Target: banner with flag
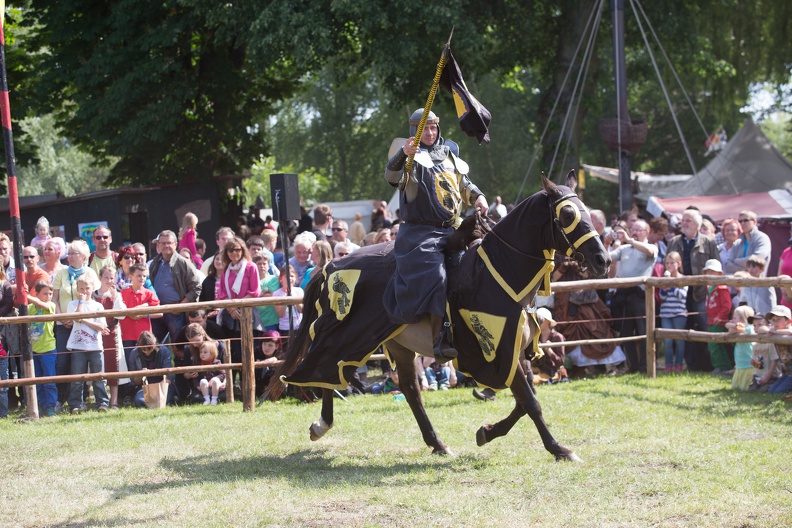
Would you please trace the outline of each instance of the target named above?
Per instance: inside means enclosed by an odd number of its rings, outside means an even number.
[[[722,150],[725,148],[727,141],[727,136],[724,127],[719,127],[714,133],[710,135],[705,143],[706,148],[705,157],[712,153]]]
[[[453,95],[456,110],[461,128],[468,136],[477,138],[478,142],[490,143],[488,128],[492,118],[490,113],[468,90],[463,79],[459,66],[449,48],[447,62],[441,74],[440,85]]]

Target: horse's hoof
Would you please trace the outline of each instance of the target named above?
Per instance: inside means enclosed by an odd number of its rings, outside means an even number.
[[[477,430],[476,435],[476,442],[479,447],[484,446],[488,441],[486,437],[487,426],[482,426]]]
[[[454,456],[453,452],[446,446],[441,447],[443,448],[434,448],[432,452],[433,455],[445,456],[449,456],[453,457]]]
[[[568,454],[560,455],[556,455],[556,461],[563,461],[581,463],[584,461],[573,452],[569,452]]]
[[[332,424],[328,425],[321,417],[318,421],[312,423],[309,429],[310,437],[311,441],[316,441],[320,439],[332,428]]]

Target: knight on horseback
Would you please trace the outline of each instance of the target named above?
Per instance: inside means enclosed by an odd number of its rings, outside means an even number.
[[[458,144],[442,138],[437,115],[430,111],[418,146],[412,145],[424,110],[419,108],[409,118],[410,138],[387,163],[384,176],[391,185],[400,189],[400,215],[403,221],[395,241],[396,268],[385,290],[383,302],[391,322],[395,324],[414,324],[428,317],[433,334],[435,356],[441,364],[457,357],[457,353],[444,338],[448,333],[443,331],[446,312],[446,253],[447,239],[461,223],[461,215],[468,206],[473,206],[482,216],[486,216],[488,209],[486,197],[468,178],[468,165],[459,156]],[[405,172],[406,161],[410,155],[416,155],[409,174]]]

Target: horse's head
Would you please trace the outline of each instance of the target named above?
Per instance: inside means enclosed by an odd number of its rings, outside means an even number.
[[[570,171],[567,177],[567,186],[556,186],[542,174],[542,186],[548,197],[553,218],[551,229],[551,237],[554,249],[575,259],[583,267],[588,269],[593,277],[600,277],[606,274],[612,261],[608,251],[604,247],[593,225],[586,207],[574,192],[577,182],[574,171]]]

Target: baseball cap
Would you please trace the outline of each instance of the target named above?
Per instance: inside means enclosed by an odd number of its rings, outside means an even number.
[[[552,318],[551,312],[545,307],[542,307],[537,309],[536,313],[537,317],[543,320],[546,320],[550,322],[550,326],[554,326],[558,323]]]
[[[771,310],[766,313],[766,317],[775,316],[784,317],[788,319],[792,319],[792,313],[789,308],[783,305],[775,305]]]
[[[722,263],[717,259],[710,259],[706,261],[703,269],[704,271],[709,270],[721,273],[723,273]]]

